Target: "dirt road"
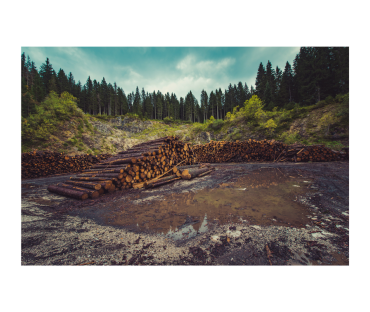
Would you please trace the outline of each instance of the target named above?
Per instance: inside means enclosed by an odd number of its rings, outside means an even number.
[[[201,265],[349,265],[349,162],[334,162],[329,163],[278,163],[215,164],[216,170],[207,176],[187,181],[183,180],[151,190],[133,189],[112,193],[94,200],[79,201],[62,197],[49,193],[46,188],[50,184],[64,181],[69,175],[22,181],[22,265],[177,265],[192,264]]]

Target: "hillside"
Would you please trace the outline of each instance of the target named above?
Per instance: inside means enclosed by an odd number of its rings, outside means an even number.
[[[289,143],[299,142],[305,144],[323,144],[335,149],[340,149],[349,145],[349,95],[338,96],[334,99],[330,97],[312,106],[300,107],[296,106],[289,110],[273,111],[265,111],[260,100],[256,97],[246,102],[244,107],[226,115],[225,120],[216,120],[211,118],[207,123],[193,123],[177,121],[167,118],[163,121],[153,120],[143,120],[132,114],[128,114],[121,116],[91,116],[82,112],[77,106],[73,97],[67,93],[59,96],[51,93],[48,98],[38,106],[36,113],[27,118],[22,118],[22,152],[30,151],[35,149],[62,152],[68,155],[109,153],[113,154],[121,150],[125,150],[136,144],[168,135],[177,135],[182,140],[198,144],[216,140],[232,141],[250,139],[273,139]]]

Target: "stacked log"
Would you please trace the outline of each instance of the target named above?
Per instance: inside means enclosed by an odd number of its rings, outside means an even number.
[[[191,147],[189,143],[182,143],[176,136],[163,138],[135,145],[127,151],[123,151],[96,164],[84,169],[82,173],[61,184],[48,188],[52,192],[62,195],[80,199],[95,198],[105,193],[132,188],[152,188],[173,182],[178,179],[191,179],[209,174],[214,170],[209,163],[261,161],[329,161],[342,160],[348,158],[348,153],[335,151],[320,145],[307,146],[297,144],[289,145],[273,140],[265,140],[261,141],[251,140],[240,142],[218,142],[212,141],[207,144]]]
[[[334,161],[343,160],[349,158],[347,153],[335,151],[322,145],[316,145],[308,146],[296,144],[289,145],[273,140],[266,140],[258,141],[249,139],[251,140],[241,142],[213,141],[207,144],[193,146],[193,150],[196,158],[200,162],[220,163],[231,162],[269,161],[292,161],[296,162],[305,161]]]
[[[72,185],[76,187],[92,188],[100,184],[105,192],[111,192],[115,190],[122,190],[131,188],[139,184],[143,186],[146,182],[153,181],[152,188],[160,185],[165,182],[169,183],[179,178],[174,174],[175,164],[192,165],[196,161],[191,147],[189,143],[184,143],[177,138],[171,136],[136,145],[126,151],[119,152],[117,155],[110,157],[93,166],[67,181],[64,184]],[[169,175],[174,175],[173,180],[165,177]],[[59,184],[59,188],[64,187]]]
[[[63,153],[52,152],[48,151],[35,151],[27,153],[22,153],[21,157],[22,169],[22,179],[29,178],[34,178],[66,173],[77,172],[88,168],[94,164],[96,164],[103,160],[104,160],[111,156],[107,154],[103,154],[95,156],[87,154],[83,155],[68,156]]]

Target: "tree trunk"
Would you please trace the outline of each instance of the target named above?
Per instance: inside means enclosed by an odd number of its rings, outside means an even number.
[[[99,191],[90,189],[87,189],[80,187],[72,185],[60,183],[59,182],[56,186],[79,191],[86,193],[87,193],[90,198],[94,199],[98,197],[99,197]]]
[[[85,192],[80,191],[71,189],[65,188],[58,186],[53,185],[49,185],[47,189],[48,189],[49,192],[56,193],[56,194],[65,196],[77,199],[83,200],[88,198],[88,194]]]
[[[95,190],[99,190],[101,188],[101,184],[96,183],[82,182],[77,181],[73,181],[67,180],[69,181],[65,181],[64,183],[82,187]]]

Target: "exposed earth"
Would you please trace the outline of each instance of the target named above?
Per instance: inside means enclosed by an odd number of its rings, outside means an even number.
[[[217,169],[209,175],[191,180],[179,180],[155,189],[133,189],[107,194],[97,199],[81,201],[58,196],[47,191],[47,185],[64,181],[68,175],[22,180],[22,265],[228,265],[349,265],[349,161],[325,163],[244,163],[212,164]]]

